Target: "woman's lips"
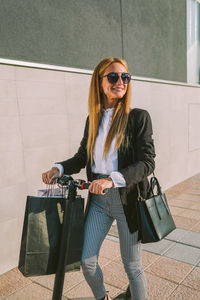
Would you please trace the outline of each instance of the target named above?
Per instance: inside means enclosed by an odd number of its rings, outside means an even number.
[[[120,91],[124,91],[124,88],[122,87],[112,87],[112,90]]]

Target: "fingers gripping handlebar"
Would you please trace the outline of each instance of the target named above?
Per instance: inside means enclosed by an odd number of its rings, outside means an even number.
[[[55,179],[54,183],[57,183],[59,185],[68,187],[71,181],[72,182],[73,180],[74,185],[78,188],[82,190],[88,189],[90,185],[91,184],[85,181],[86,180],[76,179],[75,180],[69,175],[63,175],[62,177],[58,178]],[[107,189],[106,188],[103,192],[105,193],[109,190]]]

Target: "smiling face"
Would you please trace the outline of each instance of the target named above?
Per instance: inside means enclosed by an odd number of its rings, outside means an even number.
[[[119,77],[117,82],[113,84],[109,82],[107,77],[104,77],[102,78],[101,87],[103,91],[104,96],[103,101],[104,108],[107,108],[116,106],[117,102],[116,100],[123,98],[124,95],[126,94],[127,88],[128,85],[123,83],[121,76],[122,73],[127,73],[127,71],[125,67],[120,63],[116,62],[117,63],[112,63],[109,67],[105,69],[103,76],[113,72],[118,73]]]

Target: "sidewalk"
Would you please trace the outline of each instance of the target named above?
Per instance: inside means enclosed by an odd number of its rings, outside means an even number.
[[[167,198],[177,227],[177,229],[160,242],[146,245],[143,245],[142,258],[148,284],[148,300],[189,300],[200,300],[200,174],[199,174],[173,187],[166,191]],[[51,300],[54,280],[54,275],[25,278],[16,268],[0,276],[0,300]],[[113,225],[106,239],[103,244],[100,254],[100,264],[103,270],[106,287],[112,299],[124,300],[123,295],[128,285],[128,281],[121,262],[118,238],[116,225]],[[92,294],[84,279],[82,272],[77,272],[66,273],[63,294],[63,300],[71,299],[76,300],[94,300]]]

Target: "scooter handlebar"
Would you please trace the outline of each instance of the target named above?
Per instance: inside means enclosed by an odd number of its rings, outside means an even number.
[[[90,185],[91,184],[85,181],[80,179],[76,180],[74,180],[71,176],[67,175],[63,175],[61,178],[57,178],[55,182],[56,183],[60,184],[62,186],[68,186],[71,181],[73,181],[76,187],[77,187],[82,190],[88,189]],[[102,192],[107,193],[108,191],[108,189],[106,189]]]
[[[84,190],[89,188],[90,184],[91,183],[83,182],[81,186],[81,189]],[[102,192],[107,193],[108,191],[108,189],[106,189]]]

